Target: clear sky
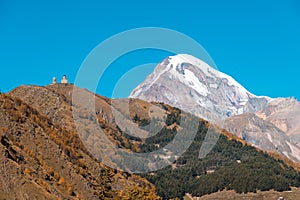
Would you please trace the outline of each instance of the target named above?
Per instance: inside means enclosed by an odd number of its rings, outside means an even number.
[[[30,84],[45,85],[50,83],[53,75],[60,79],[63,74],[67,74],[71,83],[75,79],[77,71],[85,58],[93,48],[102,41],[115,34],[129,29],[141,27],[162,27],[177,30],[193,38],[203,46],[214,60],[219,70],[232,76],[254,94],[275,97],[295,96],[299,101],[300,97],[299,85],[300,81],[300,1],[294,0],[255,0],[235,1],[209,0],[205,1],[197,0],[192,1],[188,0],[182,1],[170,0],[132,1],[128,0],[92,1],[65,1],[0,0],[0,89],[6,92],[22,84]],[[97,92],[103,95],[110,96],[117,80],[128,70],[136,65],[151,62],[159,63],[169,53],[158,51],[135,52],[115,62],[107,72],[107,76],[103,78]],[[124,96],[129,95],[130,89],[124,92]],[[142,81],[145,77],[137,77],[137,81]]]

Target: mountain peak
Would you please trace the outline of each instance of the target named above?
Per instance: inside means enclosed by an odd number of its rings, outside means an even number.
[[[130,97],[134,98],[138,98],[149,101],[160,101],[185,110],[205,119],[212,121],[223,119],[227,117],[243,113],[246,111],[256,111],[257,108],[260,108],[268,102],[272,98],[264,97],[259,97],[253,94],[248,91],[232,77],[213,68],[203,61],[191,55],[185,54],[179,54],[177,55],[168,57],[158,64],[153,73],[148,76],[145,81],[132,91]],[[203,109],[194,109],[198,107]]]

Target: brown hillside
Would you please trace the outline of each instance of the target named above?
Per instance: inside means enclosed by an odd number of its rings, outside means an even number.
[[[144,179],[114,170],[104,166],[89,155],[72,128],[72,119],[69,101],[65,96],[58,93],[54,93],[50,89],[41,87],[20,87],[10,94],[22,94],[24,101],[28,96],[27,103],[23,103],[23,100],[3,94],[0,97],[0,142],[0,162],[1,177],[0,184],[0,199],[105,199],[110,198],[117,199],[121,194],[133,192],[156,198],[153,190],[153,186]],[[34,98],[30,97],[31,91]]]

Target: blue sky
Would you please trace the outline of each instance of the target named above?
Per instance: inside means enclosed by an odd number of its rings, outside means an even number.
[[[22,84],[30,84],[45,85],[51,82],[53,76],[59,78],[66,73],[72,83],[75,79],[77,71],[85,58],[94,47],[104,40],[113,35],[126,30],[141,27],[162,27],[172,29],[183,33],[193,38],[205,48],[216,64],[218,69],[232,76],[254,94],[275,97],[281,97],[294,96],[300,100],[300,92],[298,88],[300,80],[300,1],[253,0],[249,1],[224,1],[218,0],[203,1],[199,0],[191,1],[158,0],[146,1],[43,1],[36,1],[0,0],[0,63],[1,67],[0,80],[0,89],[5,92],[10,90]],[[134,52],[121,58],[111,65],[106,74],[100,82],[97,92],[106,96],[111,96],[115,83],[125,72],[138,65],[151,62],[157,63],[170,53],[154,50]],[[120,96],[129,94],[132,84]],[[145,77],[139,76],[136,81],[142,81]]]

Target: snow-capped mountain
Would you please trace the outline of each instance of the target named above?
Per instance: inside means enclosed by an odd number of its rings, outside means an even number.
[[[187,54],[181,54],[174,56],[170,56],[157,65],[153,73],[148,76],[145,81],[132,91],[130,97],[134,98],[138,98],[149,101],[154,101],[163,102],[182,109],[210,121],[215,121],[222,120],[228,117],[248,112],[255,112],[265,107],[268,102],[273,99],[266,97],[258,97],[248,91],[241,85],[231,77],[223,73],[218,71],[199,59]]]
[[[274,99],[266,96],[257,96],[248,91],[240,84],[230,76],[223,73],[211,67],[201,60],[186,54],[181,54],[168,57],[158,64],[153,72],[147,77],[145,81],[135,88],[131,93],[130,98],[138,98],[149,101],[163,102],[210,121],[218,124],[250,143],[264,150],[271,151],[275,151],[298,162],[300,161],[300,103],[296,100],[292,98],[278,98]]]

